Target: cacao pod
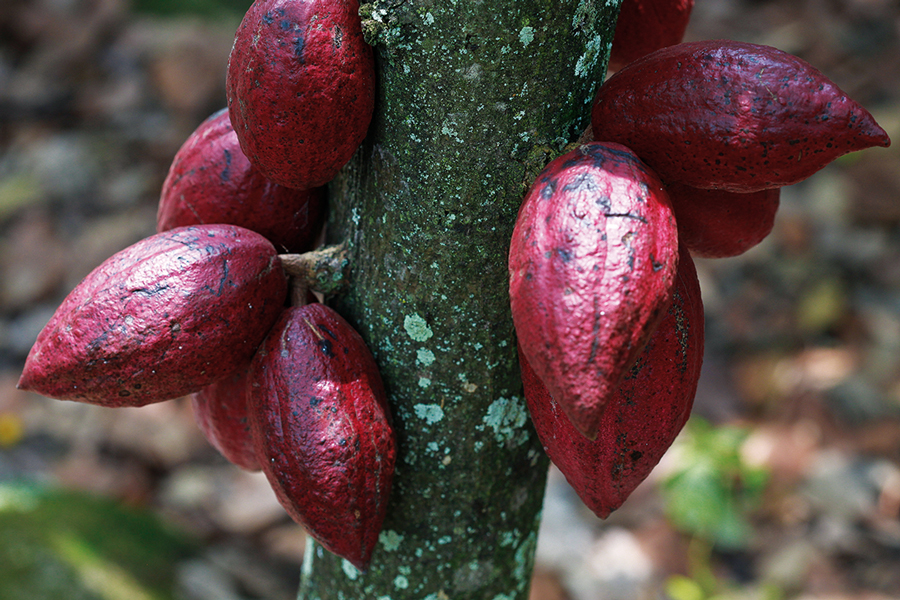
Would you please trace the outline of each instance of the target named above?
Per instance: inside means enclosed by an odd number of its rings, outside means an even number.
[[[628,64],[658,49],[682,42],[694,4],[694,0],[622,0],[610,53],[609,68],[615,72]]]
[[[151,236],[113,255],[95,269],[68,295],[40,333],[27,358],[18,386],[53,398],[81,401],[110,407],[137,406],[188,395],[246,366],[284,306],[288,286],[273,244],[260,235],[244,228],[222,224],[183,227]]]
[[[163,184],[157,215],[157,231],[162,232],[181,226],[208,223],[226,223],[240,226],[260,233],[282,252],[300,253],[311,249],[322,224],[325,199],[325,188],[297,190],[278,185],[268,180],[250,164],[240,147],[225,108],[205,120],[188,138],[176,154]]]
[[[747,193],[738,193],[721,190],[704,190],[678,184],[671,184],[666,187],[674,210],[680,238],[694,256],[706,258],[722,258],[740,255],[761,242],[771,232],[780,202],[780,188],[773,188]]]
[[[350,158],[366,135],[374,107],[374,59],[372,49],[363,40],[357,0],[257,0],[248,10],[237,30],[226,73],[226,92],[230,117],[242,149],[253,165],[272,181],[287,187],[303,189],[321,186],[329,182]]]
[[[257,458],[284,510],[327,549],[349,561],[362,571],[366,568],[377,541],[386,512],[395,463],[396,449],[385,392],[373,358],[359,334],[335,311],[320,303],[287,309],[272,330],[251,364],[249,403],[251,428],[257,444]]]
[[[514,326],[525,356],[578,430],[591,439],[596,436],[604,407],[630,364],[634,361],[671,300],[678,255],[677,229],[669,200],[661,181],[629,149],[617,144],[587,143],[551,162],[539,176],[521,206],[513,232],[509,254],[509,289]]]
[[[236,373],[214,383],[191,395],[191,400],[195,421],[211,445],[215,448],[230,462],[248,471],[260,471],[260,467],[256,455],[256,447],[253,441],[249,422],[247,392],[248,378],[248,369],[242,369]]]
[[[691,257],[682,245],[673,301],[642,352],[612,396],[602,418],[597,439],[588,441],[573,426],[521,352],[519,357],[527,405],[538,436],[548,455],[582,500],[598,517],[604,518],[621,506],[634,490],[652,471],[688,420],[696,391],[702,363],[704,343],[704,319],[699,284]]]
[[[667,183],[679,183],[698,188],[750,192],[789,185],[802,181],[841,155],[873,146],[890,146],[889,137],[869,113],[807,62],[771,47],[733,41],[713,40],[678,44],[663,48],[631,63],[608,79],[598,90],[592,110],[592,127],[595,140],[619,142],[629,147]]]

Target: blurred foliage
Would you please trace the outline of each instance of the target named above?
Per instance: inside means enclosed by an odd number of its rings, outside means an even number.
[[[133,0],[132,4],[135,11],[163,16],[196,15],[215,18],[220,17],[225,18],[242,17],[252,3],[252,0]]]
[[[760,504],[769,475],[767,470],[747,463],[740,450],[752,429],[733,425],[714,426],[704,419],[695,416],[688,422],[679,441],[677,466],[663,479],[661,490],[669,518],[676,527],[690,536],[688,554],[690,574],[670,576],[666,582],[666,595],[672,600],[781,600],[784,595],[779,586],[764,582],[758,585],[737,587],[717,574],[713,566],[713,548],[738,552],[747,546],[752,530],[748,514]]]
[[[194,543],[185,536],[166,527],[153,514],[128,508],[108,499],[103,499],[77,492],[42,487],[35,484],[0,482],[0,598],[7,600],[174,600],[178,563],[196,552]]]
[[[669,517],[678,529],[726,549],[736,550],[746,546],[751,530],[747,515],[749,511],[758,505],[769,474],[765,469],[749,465],[741,454],[741,448],[751,429],[735,426],[715,427],[701,418],[692,417],[683,431],[678,466],[664,480],[661,489]]]

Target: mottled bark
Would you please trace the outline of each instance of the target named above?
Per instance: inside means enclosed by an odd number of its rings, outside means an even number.
[[[515,0],[453,0],[441,3],[387,0],[364,6],[365,29],[376,50],[379,78],[376,116],[365,145],[332,186],[329,243],[348,242],[349,287],[329,301],[360,331],[377,359],[389,396],[400,447],[390,510],[369,570],[365,575],[311,542],[307,550],[300,592],[302,600],[462,600],[520,600],[527,599],[548,464],[528,418],[522,393],[508,298],[507,249],[518,206],[535,173],[588,125],[590,100],[603,77],[619,0]]]

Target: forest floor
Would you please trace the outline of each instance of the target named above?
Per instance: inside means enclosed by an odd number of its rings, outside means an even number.
[[[584,509],[557,471],[551,471],[531,600],[759,599],[900,600],[900,144],[843,158],[801,184],[784,189],[775,230],[760,246],[735,259],[697,260],[707,317],[707,352],[692,422],[662,463],[619,511],[603,522]],[[305,534],[284,515],[262,476],[231,467],[205,442],[185,400],[116,411],[44,399],[14,389],[25,355],[42,327],[66,293],[107,256],[155,231],[156,201],[172,156],[198,123],[224,105],[224,69],[237,20],[137,13],[126,0],[4,0],[0,6],[0,482],[24,479],[100,495],[153,511],[202,541],[203,552],[179,573],[191,600],[287,600],[295,596]],[[895,140],[900,140],[900,6],[893,0],[698,0],[686,39],[726,38],[776,46],[810,62],[873,113]]]

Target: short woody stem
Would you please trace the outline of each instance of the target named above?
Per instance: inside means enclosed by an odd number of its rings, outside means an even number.
[[[306,289],[310,289],[327,296],[338,294],[348,286],[349,261],[347,256],[348,252],[347,244],[343,243],[338,245],[328,246],[302,254],[287,254],[279,255],[286,275],[291,279],[294,297],[302,287],[303,300],[300,304],[305,304]],[[301,299],[292,298],[296,301]]]

